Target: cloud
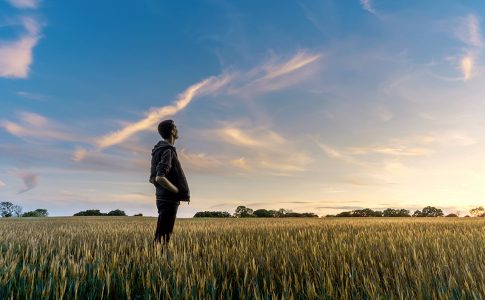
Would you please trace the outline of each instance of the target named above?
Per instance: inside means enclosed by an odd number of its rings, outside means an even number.
[[[0,188],[6,186],[6,184],[0,180]]]
[[[40,38],[40,32],[41,26],[34,18],[28,17],[21,17],[20,22],[25,31],[21,37],[14,41],[0,41],[0,77],[15,78],[27,78],[30,70],[29,66],[33,63],[32,52],[37,43]]]
[[[302,150],[297,148],[287,139],[271,129],[269,125],[259,125],[252,123],[246,122],[241,121],[222,122],[219,128],[204,130],[199,134],[207,140],[213,140],[217,143],[224,142],[228,147],[218,147],[221,149],[230,149],[230,155],[226,155],[221,161],[227,161],[232,166],[245,173],[256,175],[293,176],[297,173],[305,171],[312,161],[311,157]],[[237,157],[233,157],[234,153],[238,153]]]
[[[471,79],[474,71],[474,59],[473,55],[465,55],[461,60],[461,68],[464,78],[465,81]]]
[[[358,161],[350,155],[349,155],[330,146],[317,140],[314,140],[315,142],[324,153],[328,156],[337,160],[338,160],[342,161],[346,163],[353,164],[361,166],[365,166],[365,165]]]
[[[34,93],[27,92],[23,91],[20,91],[16,93],[18,96],[31,100],[39,100],[37,101],[47,100],[49,97],[45,95]]]
[[[352,210],[357,210],[364,209],[367,207],[357,206],[353,206],[339,205],[337,206],[319,206],[314,208],[319,209],[329,209]]]
[[[444,132],[433,132],[425,134],[412,136],[405,138],[394,138],[389,141],[395,145],[424,145],[447,146],[461,146],[465,147],[474,145],[478,143],[476,139],[466,134],[459,131],[448,131]]]
[[[320,59],[321,54],[309,54],[303,50],[299,50],[297,54],[287,61],[280,64],[268,64],[262,67],[266,70],[266,74],[258,80],[265,80],[272,79],[286,75],[294,72]]]
[[[379,154],[388,156],[405,157],[411,157],[426,156],[436,153],[434,147],[453,146],[461,146],[465,147],[474,145],[478,142],[473,138],[465,134],[458,132],[452,131],[450,132],[434,133],[412,136],[405,138],[396,138],[390,139],[385,145],[355,146],[345,147],[341,149],[337,149],[333,147],[316,140],[314,140],[320,148],[326,154],[330,157],[347,163],[359,165],[365,167],[367,165],[354,157],[358,155]]]
[[[2,128],[12,135],[22,138],[42,139],[51,140],[74,141],[86,140],[84,138],[77,136],[60,129],[61,126],[51,121],[42,115],[30,112],[19,112],[20,122],[18,123],[6,120],[0,120],[0,128]]]
[[[372,2],[372,0],[360,0],[360,3],[363,9],[372,14],[376,14],[376,12],[373,7]]]
[[[8,2],[13,6],[20,9],[34,9],[38,7],[39,2],[36,0],[7,0],[7,2]]]
[[[477,73],[477,68],[476,63],[478,58],[481,54],[484,44],[482,39],[481,34],[480,26],[478,18],[473,14],[469,14],[467,17],[460,19],[460,23],[455,30],[455,34],[459,40],[461,40],[467,47],[464,52],[460,59],[459,68],[463,75],[463,80],[467,81],[473,78]]]
[[[129,138],[142,131],[153,130],[160,120],[178,113],[190,104],[195,98],[206,95],[225,94],[239,94],[248,91],[255,91],[272,90],[286,87],[296,82],[308,74],[300,72],[298,76],[289,76],[320,59],[321,54],[310,54],[304,50],[300,50],[288,60],[274,59],[246,72],[224,72],[218,76],[212,76],[189,87],[177,97],[173,104],[153,109],[147,112],[145,117],[135,122],[129,122],[120,129],[97,138],[92,146],[96,152],[106,148],[123,143]],[[266,130],[264,136],[253,136],[251,131],[243,131],[239,128],[228,125],[210,134],[215,134],[225,141],[236,145],[245,146],[249,148],[265,148],[285,143],[284,139],[274,132]],[[85,157],[85,153],[77,149],[73,155],[74,159],[80,161]],[[282,77],[284,81],[277,81]]]
[[[469,14],[468,16],[459,19],[459,23],[455,30],[455,34],[457,38],[467,45],[472,47],[481,48],[483,47],[483,39],[482,41],[480,26],[478,18],[473,14]]]
[[[423,156],[428,155],[434,153],[432,150],[424,148],[402,147],[397,147],[375,146],[370,146],[366,147],[349,147],[348,150],[350,154],[355,155],[374,153],[389,155],[394,156]]]
[[[18,194],[24,193],[33,189],[38,185],[38,175],[34,173],[25,171],[24,171],[16,173],[18,174],[15,175],[22,180],[25,186],[25,188],[19,191]]]
[[[247,129],[239,128],[234,124],[230,124],[218,129],[214,130],[209,133],[213,136],[217,136],[225,142],[235,145],[251,148],[269,148],[276,147],[285,143],[286,143],[286,140],[274,131],[265,128],[259,127],[255,127],[251,129]]]
[[[87,150],[82,148],[78,148],[74,151],[73,156],[73,160],[75,161],[79,161],[83,160],[86,156],[87,154]]]
[[[217,91],[230,82],[231,78],[229,75],[224,75],[217,77],[211,77],[204,80],[191,86],[178,96],[177,100],[173,104],[154,109],[153,109],[146,114],[146,117],[136,122],[130,123],[119,130],[108,134],[98,139],[96,144],[98,148],[102,149],[121,143],[133,135],[141,131],[150,130],[159,122],[164,118],[174,115],[185,108],[196,97],[206,94],[212,93]]]
[[[182,151],[178,151],[181,160],[184,166],[184,170],[186,168],[191,171],[212,172],[220,170],[223,164],[219,159],[208,155],[204,153],[189,153],[184,149],[180,150]]]
[[[266,62],[241,75],[236,85],[231,86],[228,94],[250,94],[266,92],[284,89],[310,77],[318,69],[310,67],[320,60],[323,55],[319,53],[310,53],[306,50],[298,50],[297,53],[288,59],[284,59],[280,57],[273,57]]]
[[[251,168],[246,159],[247,158],[241,157],[240,158],[231,160],[231,164],[242,170],[247,171],[251,170]]]

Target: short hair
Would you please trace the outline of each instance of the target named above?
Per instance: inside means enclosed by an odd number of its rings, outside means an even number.
[[[158,124],[158,131],[162,138],[166,139],[170,138],[172,130],[174,127],[174,121],[172,120],[165,120]]]

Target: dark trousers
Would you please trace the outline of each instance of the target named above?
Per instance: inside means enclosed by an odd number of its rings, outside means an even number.
[[[155,234],[154,243],[161,243],[163,237],[164,244],[168,244],[169,240],[170,240],[170,236],[173,231],[174,226],[177,212],[180,202],[171,202],[158,200],[156,201],[158,212],[158,217],[156,230]]]

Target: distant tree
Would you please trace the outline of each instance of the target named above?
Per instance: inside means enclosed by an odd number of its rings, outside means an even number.
[[[21,217],[22,215],[22,207],[18,205],[14,205],[13,208],[13,214],[17,217]]]
[[[0,205],[0,215],[3,217],[12,217],[14,213],[14,204],[10,202],[1,202]]]
[[[383,216],[386,217],[410,217],[409,210],[403,209],[396,209],[388,208],[383,211]]]
[[[449,213],[451,214],[446,215],[446,217],[458,217],[458,215],[454,213]]]
[[[435,207],[430,206],[426,206],[428,207],[423,208],[422,213],[425,217],[440,217],[444,216],[443,212],[442,210]]]
[[[328,214],[323,217],[327,218],[331,218],[336,217],[336,216],[332,214]]]
[[[276,215],[276,211],[271,211],[264,209],[258,209],[253,212],[253,216],[254,215],[257,217],[267,217],[265,218],[271,217],[275,217]]]
[[[75,214],[73,215],[76,216],[105,216],[106,214],[100,212],[100,210],[85,210],[87,211],[82,211]]]
[[[470,218],[470,215],[465,215],[464,218]]]
[[[319,216],[317,214],[309,212],[305,212],[307,213],[301,213],[301,216],[304,217],[309,217],[314,218],[314,217],[318,218]]]
[[[204,211],[202,212],[197,212],[194,216],[194,218],[230,218],[231,216],[232,215],[228,212],[224,211]]]
[[[475,217],[480,217],[485,216],[485,210],[482,206],[478,206],[480,207],[474,208],[469,211],[472,216]]]
[[[141,213],[137,214],[133,215],[135,216],[143,216],[143,214]]]
[[[283,209],[285,208],[281,208],[275,212],[275,216],[278,217],[285,217],[285,215],[292,212],[291,210]]]
[[[359,210],[354,210],[351,212],[351,216],[354,217],[380,217],[382,216],[382,212],[378,211],[374,211],[371,209],[368,208]]]
[[[23,214],[22,213],[22,217],[46,217],[48,216],[48,212],[47,209],[35,209],[37,210],[27,212]]]
[[[345,211],[340,213],[339,213],[335,216],[338,217],[352,217],[352,213],[349,211]]]
[[[121,210],[117,209],[115,210],[110,211],[107,215],[110,216],[127,216],[125,212]]]
[[[413,217],[440,217],[444,215],[442,210],[435,207],[430,206],[426,206],[422,211],[417,210],[414,212]]]
[[[413,214],[412,217],[424,217],[424,216],[420,210],[416,210]]]
[[[235,213],[235,217],[242,218],[246,217],[250,217],[254,216],[253,213],[253,209],[245,207],[246,206],[238,206],[236,209]]]
[[[277,217],[278,211],[276,210],[268,210],[269,214],[273,217]]]

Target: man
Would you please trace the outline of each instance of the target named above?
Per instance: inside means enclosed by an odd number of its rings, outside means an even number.
[[[154,184],[156,188],[156,203],[158,210],[158,218],[154,241],[154,245],[160,244],[163,237],[164,245],[168,244],[174,225],[177,211],[181,201],[185,201],[190,202],[190,194],[187,181],[177,156],[176,148],[174,146],[175,140],[179,138],[177,128],[175,124],[172,120],[164,120],[158,126],[158,132],[164,140],[159,141],[152,150],[151,169],[150,182]]]

